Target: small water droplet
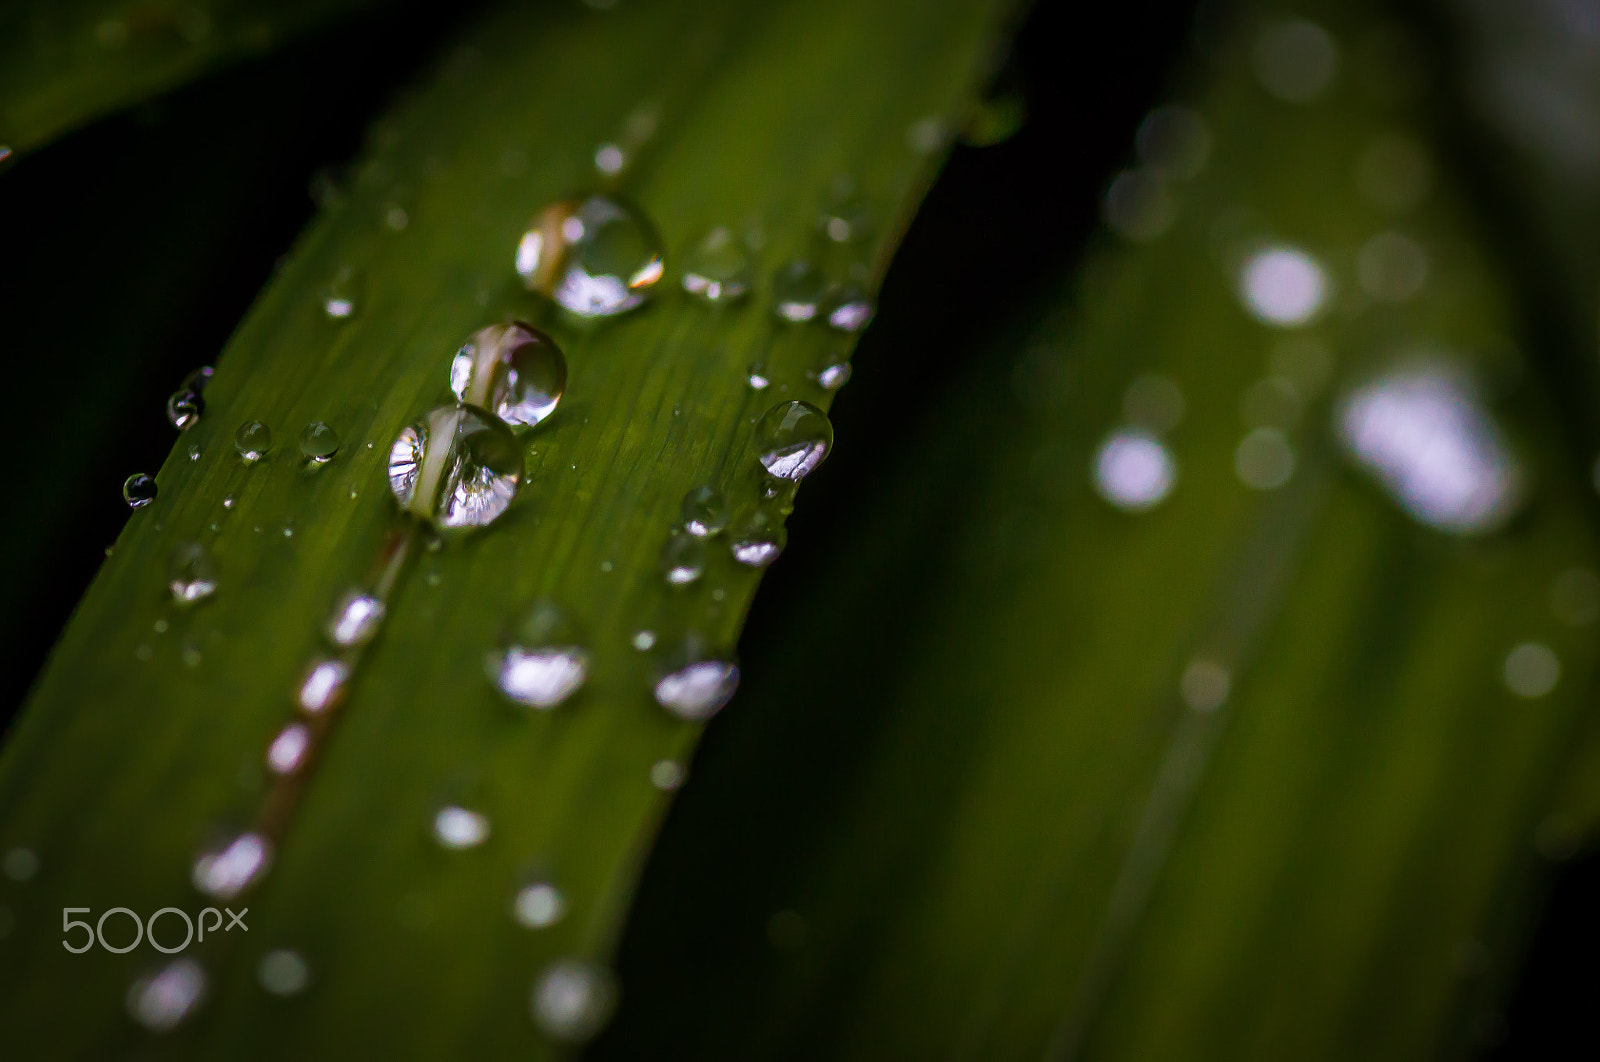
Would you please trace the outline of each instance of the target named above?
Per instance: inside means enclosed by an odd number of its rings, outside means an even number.
[[[825,278],[815,266],[805,260],[794,260],[779,268],[774,276],[772,284],[773,311],[780,319],[795,323],[810,321],[817,316],[828,290]]]
[[[707,550],[704,540],[692,534],[682,533],[676,529],[664,545],[661,556],[661,568],[666,581],[673,586],[685,586],[695,582],[704,574],[707,560]]]
[[[301,723],[291,723],[280,731],[269,746],[266,758],[269,768],[274,774],[285,775],[294,773],[302,764],[310,745],[311,735],[308,727]]]
[[[1271,95],[1290,103],[1303,104],[1312,102],[1325,94],[1333,83],[1339,64],[1339,49],[1333,37],[1317,23],[1301,19],[1282,19],[1265,24],[1259,33],[1252,54],[1253,66],[1258,81]]]
[[[656,701],[675,716],[691,721],[702,721],[710,718],[726,704],[738,687],[739,669],[736,663],[713,654],[702,636],[691,632],[662,656],[653,690]]]
[[[1132,424],[1158,434],[1173,430],[1181,422],[1186,411],[1186,402],[1180,387],[1168,377],[1155,373],[1146,373],[1135,379],[1124,392],[1123,405],[1124,414]]]
[[[1148,168],[1171,180],[1191,180],[1204,170],[1211,152],[1212,138],[1208,124],[1198,111],[1182,105],[1168,104],[1153,109],[1142,121],[1136,133],[1135,143],[1139,159]]]
[[[442,808],[436,813],[433,824],[433,830],[436,840],[446,848],[459,850],[478,846],[488,839],[490,827],[488,819],[480,813],[457,806],[451,805]]]
[[[266,837],[254,832],[246,832],[235,837],[225,844],[204,853],[194,862],[191,877],[194,887],[203,894],[218,900],[231,899],[260,879],[270,865],[273,847]]]
[[[545,968],[533,987],[530,1004],[534,1020],[543,1033],[553,1039],[569,1043],[581,1043],[592,1039],[607,1023],[615,1006],[617,993],[613,976],[603,967],[583,959],[569,958],[556,961]]]
[[[126,999],[128,1014],[142,1026],[154,1032],[163,1033],[173,1030],[198,1007],[206,994],[208,982],[203,967],[192,958],[178,958],[153,975],[136,980],[131,986]]]
[[[836,391],[849,381],[853,372],[852,366],[847,356],[848,351],[838,350],[830,352],[824,365],[814,373],[809,374],[822,389],[829,391]]]
[[[385,603],[371,593],[361,588],[354,588],[347,591],[338,599],[327,621],[325,632],[329,640],[337,646],[352,647],[366,644],[374,637],[386,614]]]
[[[781,513],[770,501],[746,509],[731,528],[729,534],[729,546],[731,554],[738,563],[753,568],[765,568],[778,558],[787,541]]]
[[[324,313],[330,320],[343,321],[354,316],[360,304],[359,275],[351,266],[341,266],[335,273],[323,292],[321,302]]]
[[[654,632],[647,630],[639,630],[632,636],[631,643],[633,648],[641,652],[650,650],[654,645],[656,640]]]
[[[653,764],[650,770],[650,778],[652,786],[662,791],[674,791],[682,785],[685,775],[683,768],[675,761],[663,759]]]
[[[490,326],[476,332],[455,355],[450,370],[450,388],[459,401],[491,411],[514,429],[538,424],[554,412],[564,393],[568,372],[566,360],[558,345],[544,332],[520,321]]]
[[[388,476],[392,492],[402,508],[442,529],[459,529],[486,526],[505,512],[515,497],[523,475],[523,454],[510,428],[498,418],[474,407],[460,405],[437,407],[419,421],[402,429],[392,445],[388,465]]]
[[[143,508],[153,502],[158,492],[157,484],[153,477],[142,473],[136,473],[125,480],[122,487],[122,496],[131,509]]]
[[[1155,437],[1141,430],[1121,429],[1110,434],[1096,452],[1092,467],[1094,485],[1103,498],[1118,508],[1135,512],[1149,510],[1164,501],[1174,486],[1177,476],[1176,464],[1167,448]]]
[[[593,195],[581,200],[565,200],[551,205],[533,220],[518,244],[515,267],[528,289],[541,292],[575,315],[588,318],[613,316],[639,306],[664,271],[660,239],[638,210],[606,195]]]
[[[1552,583],[1550,591],[1550,600],[1552,611],[1562,622],[1575,626],[1593,624],[1600,616],[1600,576],[1590,569],[1581,567],[1574,567],[1561,572]]]
[[[1229,669],[1213,660],[1198,657],[1187,666],[1180,680],[1180,694],[1187,707],[1196,712],[1211,712],[1222,706],[1228,699],[1231,689],[1232,678]]]
[[[752,390],[759,391],[765,390],[771,383],[765,365],[755,364],[748,369],[747,383]]]
[[[1241,482],[1253,489],[1266,491],[1280,488],[1291,478],[1295,463],[1294,452],[1284,434],[1276,428],[1265,427],[1253,430],[1239,443],[1235,453],[1235,471]]]
[[[334,659],[324,659],[314,663],[308,670],[297,694],[297,702],[304,712],[315,715],[335,707],[341,702],[346,692],[352,669],[345,661]]]
[[[185,388],[174,392],[167,400],[166,412],[169,422],[180,431],[184,431],[198,423],[203,411],[203,401],[199,393]]]
[[[215,566],[207,550],[196,542],[183,542],[176,547],[171,560],[168,586],[173,600],[181,605],[189,605],[210,597],[217,589],[217,579]]]
[[[290,997],[303,992],[309,984],[309,968],[303,958],[294,951],[286,949],[276,949],[265,954],[257,965],[257,979],[262,988],[270,994],[281,997]]]
[[[757,427],[756,438],[758,460],[770,476],[789,481],[799,481],[815,469],[828,455],[833,441],[833,429],[826,415],[818,408],[806,402],[797,400],[780,403],[771,408],[762,418]]]
[[[252,420],[241,425],[234,437],[234,445],[241,458],[247,462],[254,462],[260,460],[270,452],[272,441],[270,429],[259,420]]]
[[[826,239],[838,244],[861,243],[871,234],[874,218],[869,202],[854,190],[853,181],[841,180],[831,184],[818,218],[818,228]]]
[[[712,537],[718,534],[726,527],[729,515],[727,504],[721,493],[709,486],[703,485],[692,489],[685,495],[681,509],[683,527],[692,535],[699,537]]]
[[[7,878],[19,883],[27,882],[37,874],[39,867],[38,857],[32,849],[24,846],[16,846],[6,851],[0,866]]]
[[[1505,684],[1514,695],[1526,699],[1536,699],[1548,695],[1557,685],[1560,675],[1559,657],[1547,646],[1533,641],[1517,645],[1505,658],[1502,671]]]
[[[751,287],[751,269],[748,255],[728,227],[716,227],[697,244],[685,265],[681,281],[684,290],[708,303],[717,304],[734,302],[746,295]]]
[[[231,510],[235,503],[235,499],[233,495],[226,495],[223,500],[223,505],[224,509]]]
[[[518,891],[513,904],[513,917],[522,926],[532,929],[545,928],[558,922],[565,914],[565,898],[557,887],[547,881],[537,881],[526,885]]]
[[[549,601],[539,601],[532,605],[516,626],[506,645],[487,656],[488,675],[501,694],[514,703],[538,709],[550,709],[564,702],[586,683],[589,664],[589,655],[575,626],[565,613]]]
[[[340,440],[336,430],[322,421],[312,421],[302,429],[298,441],[301,454],[313,465],[320,466],[331,460],[340,447]]]
[[[191,445],[188,450],[188,456],[191,461],[197,461],[201,455],[201,451],[198,445]]]
[[[1328,284],[1325,270],[1313,257],[1301,250],[1285,246],[1274,246],[1257,251],[1247,259],[1240,273],[1240,294],[1247,310],[1263,323],[1279,327],[1298,327],[1309,323],[1322,313],[1328,296]]]
[[[875,311],[875,305],[870,295],[856,285],[845,285],[830,292],[827,300],[826,321],[831,328],[844,333],[853,334],[860,332],[870,323]]]

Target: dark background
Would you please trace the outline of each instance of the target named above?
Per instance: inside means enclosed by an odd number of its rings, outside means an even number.
[[[0,535],[9,579],[0,591],[0,637],[11,659],[0,673],[0,725],[9,720],[126,516],[119,485],[132,471],[155,471],[174,443],[164,399],[190,370],[212,360],[315,209],[307,190],[318,172],[353,160],[372,117],[481,3],[440,8],[411,2],[339,27],[73,134],[0,174],[0,346],[12,388],[7,514]],[[791,521],[790,549],[765,581],[740,647],[750,681],[759,681],[781,624],[847,526],[851,499],[874,488],[873,454],[940,394],[955,364],[1069,266],[1097,225],[1100,190],[1127,153],[1139,115],[1162,98],[1175,58],[1205,20],[1188,1],[1043,6],[1023,26],[1004,76],[1023,86],[1030,116],[1020,133],[996,147],[957,148],[897,255],[852,383],[839,395],[832,417],[853,445],[839,448]],[[1478,1035],[1492,1058],[1544,1056],[1563,1043],[1584,1043],[1600,979],[1594,958],[1600,948],[1600,854],[1558,866],[1543,887],[1549,902],[1529,933],[1527,959],[1504,1014]],[[1439,109],[1461,169],[1512,260],[1536,259],[1540,250],[1521,226],[1492,150],[1475,147],[1470,121],[1446,98]],[[639,910],[652,903],[652,873],[671,872],[676,812],[646,877]],[[1570,342],[1547,326],[1530,330],[1560,358],[1574,356]],[[700,754],[702,760],[731,754],[713,724]],[[917,350],[916,372],[897,370],[892,352]],[[628,1035],[625,1023],[597,1053],[618,1054]],[[625,982],[636,959],[630,934],[619,964]],[[1548,261],[1532,261],[1528,276],[1549,270]]]

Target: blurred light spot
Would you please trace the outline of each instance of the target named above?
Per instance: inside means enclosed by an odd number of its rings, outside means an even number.
[[[39,861],[32,849],[22,846],[16,846],[6,852],[0,865],[6,877],[18,883],[29,881],[36,875],[39,868]]]
[[[1174,104],[1154,108],[1141,123],[1136,133],[1135,146],[1140,161],[1148,168],[1170,179],[1185,180],[1198,176],[1204,169],[1209,159],[1212,147],[1212,136],[1204,117],[1193,108]]]
[[[929,155],[939,152],[949,143],[951,135],[948,125],[938,116],[926,116],[912,123],[907,132],[907,143],[913,152],[923,155]]]
[[[1540,643],[1528,642],[1516,646],[1506,657],[1503,667],[1503,678],[1508,689],[1516,696],[1527,699],[1540,698],[1550,693],[1559,681],[1560,669],[1559,661],[1552,649]]]
[[[664,791],[673,791],[681,786],[685,777],[685,772],[681,765],[671,760],[663,759],[652,765],[650,772],[651,783],[658,789]]]
[[[542,928],[552,925],[561,919],[565,911],[565,898],[555,886],[547,882],[536,882],[526,886],[519,891],[514,901],[513,912],[516,922],[528,928]]]
[[[1182,674],[1180,681],[1180,694],[1187,707],[1197,712],[1210,712],[1222,706],[1227,700],[1231,691],[1231,673],[1227,668],[1212,660],[1199,658],[1192,661]]]
[[[1405,133],[1395,132],[1379,136],[1362,151],[1356,164],[1356,181],[1358,189],[1370,201],[1382,209],[1398,214],[1412,210],[1427,198],[1433,186],[1434,169],[1431,157],[1425,146],[1414,137]]]
[[[207,979],[203,968],[194,959],[180,958],[168,964],[153,976],[139,979],[131,987],[125,1002],[130,1016],[146,1028],[156,1032],[167,1032],[177,1027],[201,1002],[206,992]]]
[[[1174,428],[1182,421],[1186,407],[1184,396],[1178,385],[1168,377],[1155,373],[1146,373],[1135,379],[1129,386],[1124,395],[1123,406],[1125,417],[1135,425],[1156,433],[1164,433]]]
[[[1478,402],[1463,374],[1443,366],[1423,366],[1396,371],[1352,393],[1339,406],[1336,427],[1345,449],[1368,469],[1410,515],[1433,528],[1460,534],[1483,532],[1500,526],[1511,516],[1520,501],[1522,473],[1487,411]]]
[[[1245,436],[1235,451],[1235,470],[1238,477],[1246,486],[1259,490],[1270,490],[1280,488],[1291,478],[1295,463],[1294,453],[1283,433],[1275,428],[1266,427],[1255,429]]]
[[[1588,625],[1600,618],[1600,576],[1590,569],[1581,567],[1573,567],[1562,572],[1553,580],[1550,590],[1550,602],[1553,613],[1563,622],[1573,626]]]
[[[1327,276],[1318,261],[1301,250],[1285,246],[1276,246],[1259,251],[1247,259],[1240,274],[1240,294],[1248,311],[1263,323],[1281,327],[1296,327],[1308,323],[1323,310],[1328,294]]]
[[[278,949],[269,952],[261,958],[257,968],[258,981],[263,989],[273,995],[284,997],[296,995],[303,991],[309,983],[309,969],[306,963],[296,952],[286,949]]]
[[[579,1043],[589,1040],[604,1027],[614,1008],[617,994],[614,979],[607,969],[585,960],[568,958],[553,963],[544,970],[532,990],[531,1009],[535,1022],[546,1035],[559,1041]]]
[[[271,860],[271,844],[264,836],[250,831],[238,836],[223,848],[202,854],[196,861],[192,869],[191,880],[196,889],[205,895],[221,900],[231,899],[252,884],[264,873]]]
[[[1273,96],[1288,102],[1302,104],[1311,102],[1325,94],[1334,82],[1339,63],[1339,49],[1332,36],[1315,22],[1297,19],[1286,19],[1268,23],[1259,31],[1252,54],[1254,72],[1262,87]]]
[[[1123,238],[1138,242],[1147,242],[1158,238],[1170,228],[1177,218],[1177,203],[1162,177],[1151,169],[1124,170],[1110,184],[1104,198],[1103,213],[1107,226]]]
[[[275,774],[282,775],[290,774],[297,770],[301,764],[309,744],[310,734],[309,729],[303,724],[295,723],[287,726],[277,735],[269,747],[267,757],[268,766]]]
[[[477,846],[485,841],[489,835],[490,825],[486,816],[454,805],[439,809],[434,820],[434,834],[440,844],[451,849],[464,849]]]
[[[1399,232],[1384,232],[1371,237],[1360,248],[1357,258],[1357,276],[1363,290],[1375,298],[1390,302],[1405,302],[1418,295],[1426,285],[1429,271],[1428,257],[1424,249],[1412,238]]]
[[[328,659],[315,663],[309,671],[299,691],[298,702],[301,708],[309,713],[315,714],[334,706],[343,696],[350,674],[349,665],[339,660]]]
[[[1127,511],[1144,511],[1160,504],[1172,490],[1177,474],[1175,462],[1166,448],[1158,439],[1143,431],[1124,429],[1112,433],[1102,444],[1094,457],[1093,478],[1096,489],[1112,505]]]
[[[594,160],[597,171],[604,176],[615,176],[622,172],[626,164],[626,157],[621,147],[614,143],[607,142],[602,144],[596,151]]]

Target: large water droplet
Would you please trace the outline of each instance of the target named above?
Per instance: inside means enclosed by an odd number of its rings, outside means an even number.
[[[272,856],[272,846],[265,836],[252,832],[245,832],[232,839],[226,844],[202,854],[195,862],[191,876],[194,887],[203,894],[218,900],[230,900],[265,875]]]
[[[614,977],[604,968],[587,960],[568,958],[554,962],[543,970],[533,988],[530,1002],[532,1015],[539,1028],[552,1039],[570,1043],[581,1043],[592,1039],[607,1023],[615,1006],[617,993]]]
[[[594,195],[582,200],[566,200],[551,205],[535,218],[517,245],[516,269],[528,288],[548,295],[569,312],[584,317],[608,317],[636,307],[662,275],[664,267],[659,238],[640,212],[608,196]]]
[[[174,601],[184,606],[209,598],[216,591],[217,579],[215,566],[207,550],[196,542],[182,542],[175,548],[170,567],[168,586]]]
[[[662,656],[653,694],[661,706],[678,717],[692,721],[707,720],[725,705],[738,687],[739,669],[736,663],[714,654],[700,635],[690,633]]]
[[[674,586],[685,586],[698,580],[704,573],[707,560],[707,549],[703,539],[692,534],[675,531],[664,544],[661,556],[662,572],[667,582]]]
[[[179,958],[168,964],[153,975],[135,980],[128,993],[126,1003],[129,1015],[142,1026],[154,1032],[166,1033],[179,1025],[203,1002],[208,982],[203,967],[192,958]]]
[[[758,460],[770,475],[787,481],[797,481],[805,477],[825,459],[833,443],[833,430],[827,416],[818,408],[806,402],[797,400],[780,403],[769,410],[757,426],[756,439]]]
[[[303,958],[294,951],[286,949],[276,949],[265,954],[257,966],[257,978],[262,988],[270,994],[282,997],[289,997],[301,993],[308,986],[310,977],[309,968]]]
[[[748,293],[751,285],[751,269],[748,255],[730,230],[725,227],[716,227],[694,249],[685,266],[681,281],[683,289],[708,303],[718,304],[736,301]]]
[[[441,808],[435,815],[433,829],[436,840],[444,847],[457,850],[474,847],[486,841],[490,832],[489,820],[480,813],[452,805]]]
[[[1478,397],[1469,376],[1449,365],[1420,365],[1396,370],[1353,392],[1339,404],[1335,426],[1347,453],[1368,470],[1409,514],[1424,524],[1452,533],[1471,534],[1498,529],[1514,514],[1522,501],[1524,476],[1495,422]]]
[[[198,392],[185,388],[180,388],[167,398],[166,412],[169,422],[180,431],[184,431],[198,423],[203,412],[203,399]]]
[[[326,635],[333,644],[343,647],[352,647],[366,644],[375,635],[385,616],[386,606],[378,597],[363,589],[355,588],[345,592],[336,603],[328,619],[325,629]]]
[[[518,891],[513,904],[513,916],[518,923],[530,929],[545,928],[558,922],[565,913],[565,898],[556,886],[546,881],[537,881],[526,885]]]
[[[733,558],[741,564],[754,568],[764,568],[777,559],[786,543],[786,534],[781,513],[771,502],[748,508],[733,525],[729,534],[729,547]]]
[[[310,462],[315,465],[327,464],[338,451],[340,444],[340,440],[336,431],[324,422],[314,421],[307,424],[300,434],[298,442],[301,453]]]
[[[809,321],[816,317],[828,290],[826,281],[821,272],[809,262],[797,259],[784,265],[775,273],[772,284],[773,312],[782,320],[797,323]]]
[[[392,446],[387,470],[391,489],[402,508],[440,528],[453,529],[485,526],[500,516],[514,499],[523,474],[523,455],[516,438],[503,421],[473,406],[440,406],[400,432]]]
[[[1108,436],[1097,451],[1092,465],[1093,481],[1097,491],[1109,502],[1118,508],[1130,511],[1147,511],[1165,500],[1176,481],[1177,469],[1172,456],[1161,441],[1143,430],[1121,429]]]
[[[585,683],[589,665],[589,655],[575,626],[565,614],[551,602],[541,601],[531,606],[515,628],[506,646],[488,655],[488,675],[501,694],[514,703],[538,709],[548,709],[562,704]]]
[[[156,498],[158,491],[157,484],[153,477],[142,473],[136,473],[125,480],[122,487],[122,496],[130,508],[137,509],[147,506]]]
[[[259,420],[252,420],[240,426],[234,437],[234,445],[241,458],[248,462],[258,461],[270,452],[272,441],[270,429]]]
[[[514,428],[535,426],[554,412],[563,395],[567,378],[567,364],[563,352],[547,334],[521,321],[481,328],[455,355],[450,370],[450,388],[459,401],[491,411]]]
[[[721,493],[709,486],[704,485],[692,489],[685,495],[681,509],[683,526],[690,534],[700,537],[712,537],[718,534],[726,527],[729,517],[727,504]]]

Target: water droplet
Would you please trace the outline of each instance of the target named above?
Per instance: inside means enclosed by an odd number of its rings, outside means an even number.
[[[459,401],[491,411],[513,428],[537,425],[554,412],[563,395],[567,379],[567,361],[557,344],[544,332],[520,321],[490,326],[476,332],[455,355],[450,370],[450,388]]]
[[[1107,437],[1096,452],[1092,466],[1094,485],[1103,498],[1118,508],[1136,512],[1150,509],[1163,502],[1174,486],[1177,475],[1176,464],[1167,448],[1153,435],[1136,429],[1120,429]]]
[[[1123,406],[1124,414],[1132,424],[1158,434],[1172,430],[1181,422],[1186,410],[1186,403],[1182,391],[1177,384],[1168,377],[1155,373],[1146,373],[1135,379],[1124,393]]]
[[[855,192],[852,182],[842,179],[831,184],[818,218],[818,228],[826,239],[838,244],[861,243],[870,235],[873,222],[873,213],[867,200]]]
[[[711,537],[717,535],[726,527],[729,515],[726,502],[721,493],[708,485],[693,488],[685,495],[681,508],[682,523],[685,530],[696,537]]]
[[[826,362],[812,377],[821,388],[830,391],[836,391],[849,381],[853,372],[852,366],[846,355],[848,351],[833,351]]]
[[[226,495],[223,500],[223,505],[224,509],[231,510],[235,503],[235,498],[231,495]]]
[[[549,709],[560,705],[582,687],[587,677],[589,658],[575,625],[562,611],[549,601],[539,601],[532,605],[518,623],[506,645],[488,656],[487,663],[489,677],[501,694],[514,703],[538,709]]]
[[[293,951],[286,949],[276,949],[265,954],[260,961],[257,968],[258,981],[264,990],[275,996],[288,997],[296,995],[305,990],[309,983],[309,968],[303,958]]]
[[[1326,93],[1334,81],[1339,62],[1338,46],[1330,34],[1314,22],[1298,19],[1283,19],[1264,25],[1257,38],[1252,55],[1255,74],[1264,89],[1274,96],[1287,102],[1302,104],[1312,102]]]
[[[126,1001],[128,1013],[138,1023],[151,1031],[163,1033],[173,1030],[203,1001],[208,983],[203,967],[193,959],[179,958],[168,964],[154,975],[136,980],[130,988]]]
[[[674,586],[686,586],[698,580],[704,574],[707,558],[707,551],[704,540],[692,534],[682,533],[675,530],[663,547],[661,558],[662,572],[668,583]]]
[[[19,883],[28,882],[38,873],[39,861],[33,850],[24,846],[16,846],[6,851],[0,866],[7,878]]]
[[[267,838],[253,831],[239,834],[225,845],[202,854],[196,861],[192,870],[191,879],[196,890],[219,901],[231,899],[257,881],[266,871],[271,861],[272,847]]]
[[[523,474],[523,454],[510,428],[497,418],[475,407],[458,405],[438,407],[417,422],[402,429],[392,446],[387,469],[391,490],[402,508],[442,529],[481,527],[498,518],[513,502]]]
[[[339,449],[340,440],[336,430],[322,421],[314,421],[307,424],[301,431],[298,441],[301,454],[313,465],[322,465],[330,461]]]
[[[203,401],[199,393],[185,388],[174,392],[167,400],[166,412],[169,422],[180,431],[184,431],[198,423],[203,411]]]
[[[187,449],[188,456],[191,461],[197,461],[201,455],[201,451],[198,445],[192,445]]]
[[[1378,136],[1359,156],[1356,169],[1356,182],[1360,191],[1374,204],[1396,215],[1412,210],[1428,197],[1433,184],[1434,170],[1432,159],[1426,147],[1414,137],[1405,133],[1396,132]]]
[[[317,714],[337,706],[345,695],[351,674],[350,666],[345,661],[334,659],[325,659],[316,662],[310,667],[298,691],[297,702],[304,711],[311,714]]]
[[[1295,463],[1294,453],[1283,433],[1276,428],[1265,427],[1252,430],[1239,444],[1235,453],[1235,471],[1241,482],[1255,490],[1272,490],[1281,487],[1291,478]]]
[[[769,410],[757,425],[756,440],[759,462],[771,476],[784,480],[797,481],[805,477],[821,463],[830,451],[833,440],[833,430],[827,416],[818,408],[806,402],[797,400],[780,403]]]
[[[608,317],[640,306],[648,291],[661,278],[664,267],[659,238],[641,213],[611,197],[594,195],[582,200],[566,200],[551,205],[535,218],[517,245],[516,270],[530,290],[545,293],[568,311],[582,317]]]
[[[671,760],[662,759],[653,764],[650,770],[650,778],[652,786],[662,791],[673,791],[679,788],[684,781],[685,773],[681,765]]]
[[[733,558],[741,564],[754,568],[764,568],[777,559],[786,543],[786,534],[781,513],[770,502],[748,508],[733,525],[729,534],[729,547]]]
[[[266,758],[269,767],[275,774],[286,775],[294,773],[302,764],[310,745],[310,729],[302,723],[291,723],[280,731],[269,746]]]
[[[738,687],[739,669],[736,663],[713,655],[701,635],[690,633],[662,658],[653,692],[658,703],[674,715],[690,721],[702,721],[711,717],[725,705]]]
[[[631,640],[632,646],[637,650],[642,652],[647,651],[654,646],[656,639],[654,632],[647,630],[640,630],[634,634]]]
[[[534,1020],[543,1033],[553,1039],[570,1043],[581,1043],[592,1039],[607,1023],[615,1006],[617,993],[614,978],[606,969],[587,960],[568,958],[559,960],[546,967],[533,987],[531,998],[531,1010]]]
[[[234,437],[234,445],[241,458],[248,462],[260,461],[270,451],[272,442],[270,429],[259,420],[252,420],[240,426]]]
[[[846,285],[830,292],[827,300],[826,319],[829,326],[835,330],[851,334],[860,332],[870,323],[875,311],[875,305],[869,294],[855,285]]]
[[[1575,626],[1593,624],[1600,616],[1600,576],[1589,568],[1575,567],[1561,572],[1552,583],[1550,591],[1550,600],[1552,611],[1562,622]]]
[[[328,318],[339,321],[347,320],[355,314],[359,304],[358,275],[351,266],[342,266],[336,272],[322,294],[322,308]]]
[[[451,805],[441,808],[435,815],[433,829],[436,840],[446,848],[458,850],[474,847],[483,843],[489,837],[490,827],[488,819],[481,814],[458,806]]]
[[[367,644],[375,635],[385,616],[386,607],[383,601],[364,589],[355,588],[345,592],[337,601],[327,621],[325,632],[329,640],[337,646],[352,647]]]
[[[1514,695],[1526,699],[1542,698],[1554,690],[1560,676],[1560,666],[1558,656],[1548,646],[1532,641],[1515,646],[1505,659],[1502,671],[1505,684]]]
[[[1137,154],[1144,166],[1169,179],[1186,180],[1196,177],[1204,170],[1210,155],[1212,144],[1210,129],[1203,116],[1193,108],[1169,103],[1154,109],[1144,118],[1137,131],[1135,142]]]
[[[1328,282],[1322,266],[1303,250],[1285,246],[1275,246],[1260,250],[1248,258],[1240,274],[1240,293],[1247,310],[1263,323],[1280,327],[1297,327],[1309,323],[1323,311],[1328,295]]]
[[[1108,227],[1122,237],[1137,242],[1153,241],[1167,232],[1177,219],[1177,201],[1171,193],[1163,176],[1154,170],[1141,168],[1122,171],[1108,186],[1103,203],[1103,217]]]
[[[782,320],[797,323],[809,321],[815,318],[828,291],[826,280],[815,266],[805,260],[794,260],[780,267],[775,273],[772,284],[773,312]]]
[[[532,929],[545,928],[558,922],[564,915],[566,906],[565,899],[559,889],[549,882],[540,881],[528,884],[518,891],[513,904],[513,916],[520,925]]]
[[[685,266],[681,281],[683,289],[708,303],[717,304],[733,302],[747,294],[751,285],[751,269],[748,255],[728,227],[716,227],[695,248]]]
[[[136,473],[125,480],[122,487],[122,496],[130,508],[137,509],[147,506],[156,498],[158,491],[157,484],[153,477],[142,473]]]
[[[1377,480],[1411,516],[1430,527],[1458,534],[1482,533],[1502,526],[1521,504],[1524,476],[1491,416],[1478,399],[1470,377],[1448,364],[1411,366],[1394,371],[1353,392],[1340,403],[1335,426],[1345,450]]]
[[[1427,253],[1416,240],[1402,233],[1385,231],[1370,238],[1361,247],[1357,256],[1357,278],[1363,290],[1376,299],[1397,303],[1411,300],[1422,291],[1428,279],[1429,263]]]
[[[765,390],[771,383],[765,365],[758,364],[750,366],[747,378],[748,385],[752,390],[759,391]]]
[[[192,604],[210,597],[217,589],[217,578],[214,564],[207,550],[196,542],[183,542],[176,547],[171,560],[168,586],[174,601],[181,605]]]

